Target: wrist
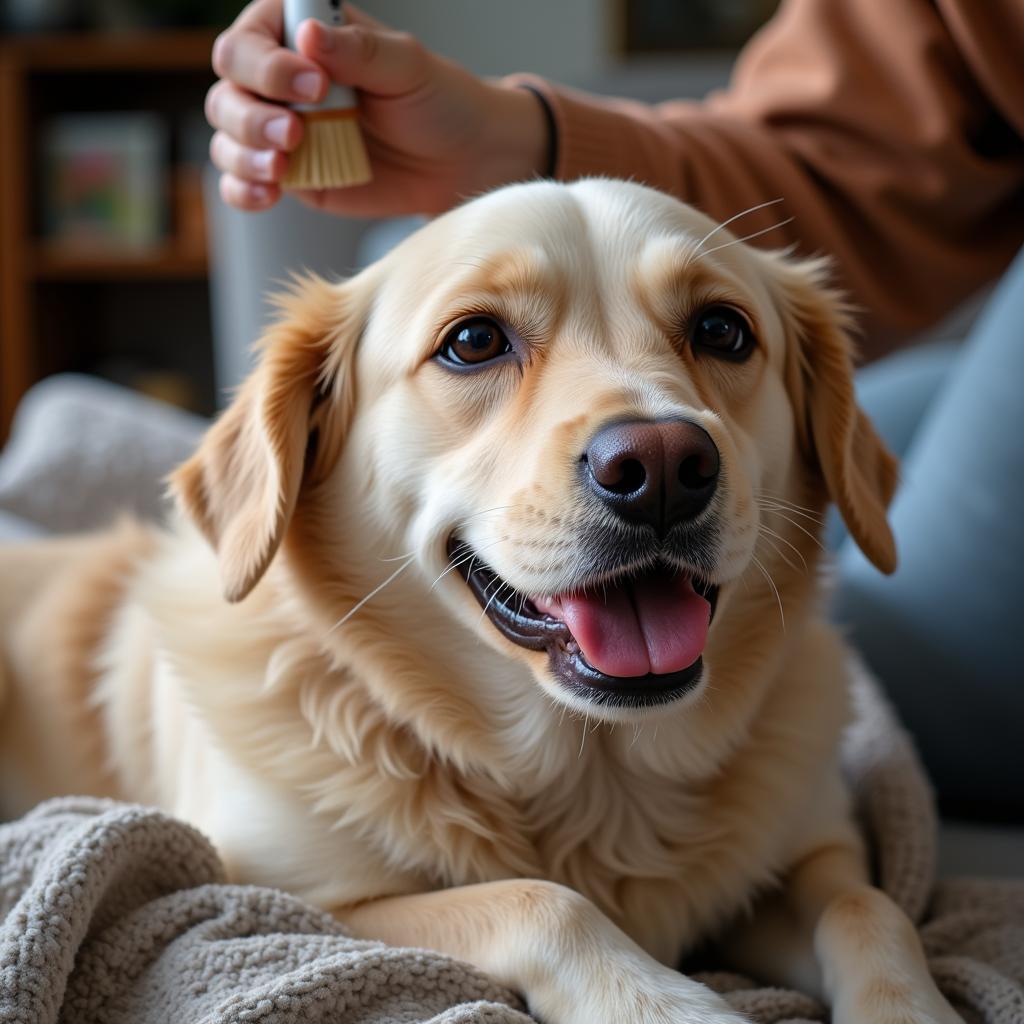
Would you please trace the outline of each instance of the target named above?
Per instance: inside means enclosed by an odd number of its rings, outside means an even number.
[[[495,170],[503,183],[525,180],[539,176],[550,176],[553,170],[554,142],[554,121],[541,96],[534,90],[519,85],[493,81],[484,83],[491,93],[488,120],[489,138],[485,149],[495,157]]]

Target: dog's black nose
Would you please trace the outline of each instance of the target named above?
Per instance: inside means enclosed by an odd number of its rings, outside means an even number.
[[[680,419],[658,421],[644,420],[609,424],[594,435],[583,457],[585,483],[609,508],[628,521],[650,524],[662,534],[675,524],[691,520],[706,508],[716,489],[720,466],[719,452],[710,435],[695,423]]]

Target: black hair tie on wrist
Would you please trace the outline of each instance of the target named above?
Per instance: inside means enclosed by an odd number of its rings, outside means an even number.
[[[558,160],[558,135],[554,113],[547,99],[539,90],[532,86],[523,84],[521,87],[535,96],[539,102],[544,115],[548,131],[548,158],[543,177],[548,178],[554,178]]]

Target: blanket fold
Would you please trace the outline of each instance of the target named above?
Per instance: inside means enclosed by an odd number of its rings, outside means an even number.
[[[494,1024],[527,1024],[516,997],[468,966],[426,951],[396,949],[349,938],[334,918],[280,891],[224,884],[222,865],[207,840],[192,828],[153,809],[86,798],[63,798],[44,803],[19,821],[0,827],[0,908],[5,918],[0,934],[0,1020],[7,1024],[155,1024],[165,1022],[207,1024],[320,1022],[453,1024],[478,1020]]]

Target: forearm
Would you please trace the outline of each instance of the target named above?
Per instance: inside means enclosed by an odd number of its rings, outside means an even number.
[[[1024,239],[1023,166],[1018,154],[981,154],[974,142],[994,116],[936,13],[897,3],[889,14],[868,0],[832,5],[791,0],[770,28],[745,51],[729,90],[701,103],[672,102],[657,106],[593,97],[521,75],[506,84],[540,90],[554,115],[557,139],[556,176],[566,181],[586,174],[629,177],[670,192],[722,220],[758,203],[780,197],[784,202],[736,223],[737,234],[756,232],[790,216],[793,222],[756,240],[768,246],[796,245],[801,253],[827,253],[836,260],[838,281],[866,313],[865,356],[878,355],[898,339],[937,320],[961,300],[1002,271]]]

